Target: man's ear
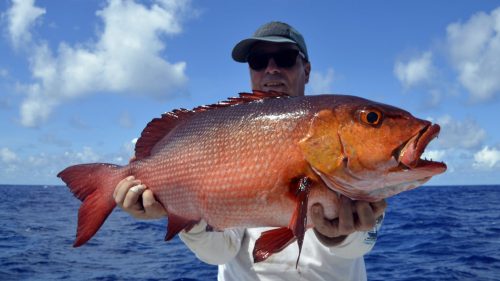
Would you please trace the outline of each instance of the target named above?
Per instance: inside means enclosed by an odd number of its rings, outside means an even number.
[[[310,73],[311,69],[311,65],[310,62],[306,62],[304,67],[305,75],[305,83],[307,84],[309,81]]]

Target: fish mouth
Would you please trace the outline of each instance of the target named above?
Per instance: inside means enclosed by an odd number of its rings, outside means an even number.
[[[440,130],[440,126],[437,124],[429,124],[420,131],[401,146],[395,150],[394,155],[395,159],[398,159],[400,167],[404,170],[425,169],[429,169],[433,170],[437,173],[443,173],[446,169],[446,165],[442,162],[438,162],[421,158],[421,157],[427,146],[433,139],[438,137]]]

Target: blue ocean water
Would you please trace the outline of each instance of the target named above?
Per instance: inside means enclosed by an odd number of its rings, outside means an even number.
[[[0,280],[202,280],[216,280],[217,268],[198,261],[177,237],[166,244],[163,240],[166,230],[164,220],[148,222],[136,221],[120,210],[115,210],[94,238],[81,248],[71,248],[75,234],[77,210],[81,203],[63,186],[18,186],[0,185]],[[369,280],[500,280],[500,186],[426,186],[389,198],[386,218],[374,250],[365,258]]]

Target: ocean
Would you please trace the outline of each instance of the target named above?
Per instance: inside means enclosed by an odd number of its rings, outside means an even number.
[[[72,245],[76,230],[77,212],[80,202],[63,186],[38,186],[0,185],[0,280],[190,280],[216,280],[217,268],[198,261],[177,237],[166,244],[163,240],[166,230],[166,220],[136,221],[118,208],[113,212],[98,233],[83,247],[73,249]],[[500,280],[500,186],[424,186],[388,199],[388,207],[385,220],[374,249],[365,257],[368,280]]]

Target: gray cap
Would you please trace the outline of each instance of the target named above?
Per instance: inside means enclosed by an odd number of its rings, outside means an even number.
[[[265,24],[258,29],[256,31],[252,37],[243,40],[236,44],[232,51],[232,58],[238,62],[246,62],[249,54],[254,44],[259,42],[290,43],[296,44],[301,52],[305,55],[305,59],[309,61],[306,45],[303,36],[295,29],[286,23],[274,21]]]

